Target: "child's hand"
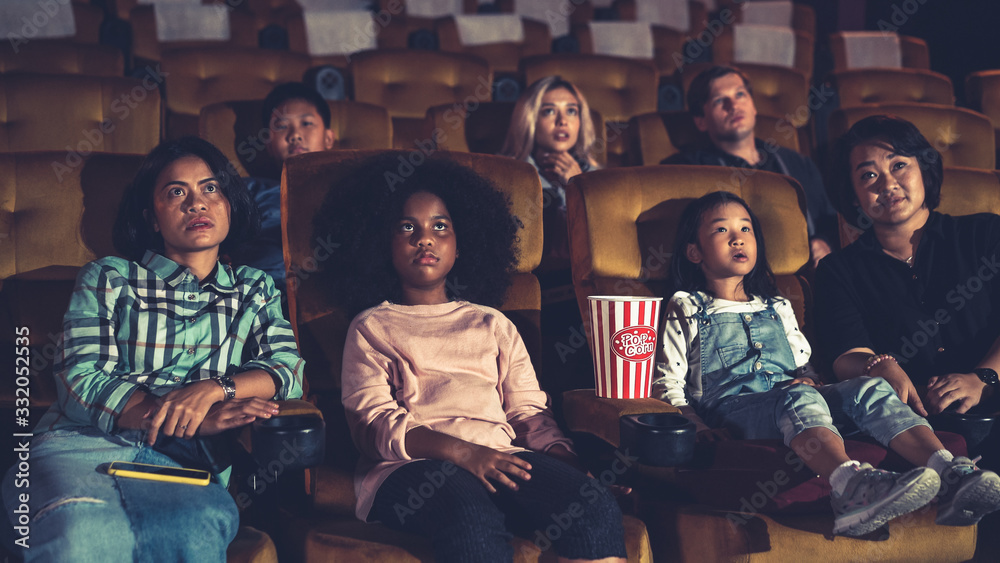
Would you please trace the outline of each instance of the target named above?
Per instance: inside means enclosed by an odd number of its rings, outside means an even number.
[[[910,406],[918,415],[926,417],[928,413],[919,397],[918,393],[914,385],[906,373],[896,362],[890,361],[883,361],[876,365],[871,370],[869,375],[873,377],[881,377],[888,381],[902,401]]]
[[[821,386],[814,380],[810,378],[795,378],[795,379],[788,381],[786,385],[789,386],[799,384],[804,384],[816,388]]]
[[[490,493],[495,493],[496,489],[489,480],[493,480],[515,491],[519,488],[517,483],[510,479],[514,477],[525,481],[531,478],[528,472],[531,468],[530,463],[513,455],[501,452],[485,446],[476,446],[471,448],[459,458],[456,464],[474,475],[480,480]]]

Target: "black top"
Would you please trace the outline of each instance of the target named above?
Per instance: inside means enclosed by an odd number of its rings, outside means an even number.
[[[721,150],[710,142],[707,147],[677,153],[661,161],[662,164],[714,165],[741,168],[752,170],[757,169],[787,175],[798,181],[803,188],[806,196],[807,216],[810,237],[819,236],[832,243],[838,241],[836,212],[828,200],[819,171],[811,160],[794,151],[755,138],[755,144],[762,158],[755,167],[751,165],[744,159]]]
[[[885,253],[871,228],[851,245],[824,258],[817,268],[815,288],[817,346],[829,362],[853,347],[867,347],[878,353],[892,353],[916,385],[925,385],[929,377],[951,373],[969,373],[985,356],[1000,333],[1000,253],[1000,216],[988,214],[955,217],[931,212],[911,267]]]

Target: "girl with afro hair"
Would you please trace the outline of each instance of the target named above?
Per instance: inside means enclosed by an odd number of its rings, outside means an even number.
[[[357,517],[430,538],[437,561],[510,561],[514,554],[509,539],[516,532],[568,559],[625,561],[622,515],[611,492],[580,470],[571,442],[558,429],[517,329],[496,307],[503,301],[517,257],[514,245],[519,222],[510,213],[508,199],[474,171],[441,158],[430,158],[403,180],[396,176],[398,152],[371,159],[329,194],[318,215],[317,236],[340,243],[327,268],[333,300],[355,317],[348,331],[343,358],[342,398],[352,436],[362,455],[355,479]],[[574,514],[568,530],[548,538],[552,514]]]

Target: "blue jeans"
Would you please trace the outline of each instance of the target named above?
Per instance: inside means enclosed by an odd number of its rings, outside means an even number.
[[[727,427],[739,437],[747,439],[769,439],[782,438],[786,446],[798,434],[809,428],[824,427],[841,436],[839,429],[856,427],[885,446],[900,433],[916,426],[930,426],[927,422],[902,401],[888,382],[880,378],[860,377],[817,388],[802,384],[778,387],[765,392],[736,395],[722,400],[713,410],[707,422],[712,427]]]
[[[517,492],[496,483],[497,493],[491,494],[473,474],[450,463],[437,460],[419,460],[404,465],[392,472],[379,488],[369,518],[379,520],[390,528],[419,534],[432,540],[436,562],[510,562],[515,555],[509,542],[514,532],[530,540],[544,552],[553,547],[559,556],[575,559],[595,559],[626,556],[621,510],[612,494],[598,482],[570,466],[545,454],[528,451],[515,454],[531,463],[531,479],[526,481],[514,480],[520,485]]]
[[[177,466],[170,458],[143,445],[136,446],[125,439],[110,436],[94,428],[54,430],[35,436],[30,446],[30,472],[26,482],[17,478],[18,466],[11,468],[3,482],[3,499],[13,526],[20,526],[16,510],[21,504],[21,495],[28,495],[28,549],[18,548],[26,561],[118,562],[143,561],[225,562],[227,548],[237,532],[239,517],[235,502],[223,486],[214,482],[205,487],[192,485],[113,477],[106,474],[104,466],[113,461],[120,461]]]

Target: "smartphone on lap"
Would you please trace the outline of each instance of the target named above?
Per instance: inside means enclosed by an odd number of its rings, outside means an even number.
[[[204,486],[210,482],[211,476],[209,472],[202,470],[165,466],[119,461],[114,461],[108,467],[107,473],[114,476],[168,482],[180,483]]]

